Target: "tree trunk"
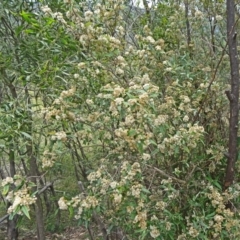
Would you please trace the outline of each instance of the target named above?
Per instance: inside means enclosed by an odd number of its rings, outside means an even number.
[[[234,4],[235,6],[234,0],[227,0],[227,33],[230,62],[231,72],[231,91],[226,91],[226,94],[229,100],[230,104],[230,109],[229,132],[229,141],[228,148],[227,161],[226,174],[223,186],[224,191],[228,189],[228,187],[232,185],[234,180],[234,173],[235,163],[237,159],[237,141],[238,125],[239,103],[239,67],[238,63],[237,42],[237,34],[235,31],[235,13]],[[232,209],[232,204],[229,202],[225,207]]]
[[[36,198],[37,198],[35,205],[35,213],[36,217],[37,229],[38,240],[45,240],[44,222],[43,217],[43,212],[41,199],[39,195],[40,194],[36,194]],[[37,190],[37,179],[38,175],[36,158],[35,157],[31,145],[28,145],[27,148],[28,153],[30,162],[30,170],[31,180],[36,186],[32,188],[32,192],[36,192]]]
[[[16,214],[12,220],[8,219],[7,224],[7,236],[8,240],[17,240],[18,238],[18,234],[17,221],[18,217]],[[9,149],[9,155],[10,171],[10,175],[12,178],[16,174],[15,163],[14,145],[12,144],[10,144]],[[9,208],[11,205],[10,201],[9,203],[8,201],[7,207]],[[12,141],[11,137],[10,139],[9,137],[9,141]],[[14,188],[14,186],[11,187]]]
[[[185,19],[186,23],[187,37],[187,42],[188,48],[191,42],[191,32],[189,20],[188,15],[189,17],[189,4],[188,0],[186,0],[184,1],[185,11]]]
[[[35,154],[32,141],[29,141],[27,145],[27,153],[29,158],[30,164],[29,162],[30,170],[30,178],[31,180],[36,186],[32,188],[32,192],[36,192],[37,190],[37,178],[39,177],[39,173],[37,164],[37,160]],[[44,222],[42,204],[41,198],[38,193],[37,195],[36,193],[36,197],[37,199],[35,205],[35,212],[36,216],[37,230],[38,240],[45,240]],[[25,86],[25,94],[28,105],[29,106],[31,106],[31,97],[28,90],[27,86]],[[31,125],[28,126],[28,131],[29,135],[32,135],[32,132]],[[33,123],[31,112],[29,112],[28,115],[28,119]]]
[[[7,224],[7,239],[10,240],[17,240],[18,238],[17,220],[17,216],[16,216],[11,220],[8,219]],[[10,207],[11,205],[9,204],[8,206]]]

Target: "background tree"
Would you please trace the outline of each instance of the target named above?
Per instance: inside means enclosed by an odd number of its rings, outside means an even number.
[[[223,189],[225,190],[233,184],[234,179],[235,165],[238,155],[238,138],[239,100],[239,65],[237,47],[237,34],[235,26],[236,25],[235,18],[235,5],[234,1],[227,1],[227,33],[228,33],[227,37],[229,53],[231,72],[231,91],[226,91],[227,96],[230,102],[230,108],[229,141],[227,158],[228,160],[224,185]],[[229,200],[227,207],[233,209],[233,205]]]

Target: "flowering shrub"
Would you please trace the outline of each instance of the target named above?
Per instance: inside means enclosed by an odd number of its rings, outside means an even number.
[[[92,9],[80,2],[80,7],[73,1],[65,1],[65,12],[53,12],[49,6],[41,7],[44,17],[54,19],[64,33],[75,43],[77,52],[65,61],[70,61],[70,67],[62,70],[62,78],[66,78],[66,89],[59,88],[54,93],[51,103],[45,104],[38,116],[46,124],[44,131],[47,137],[47,144],[43,147],[45,151],[39,161],[44,170],[51,172],[63,151],[70,152],[71,158],[75,161],[83,187],[77,196],[61,196],[58,202],[60,210],[67,210],[84,226],[91,225],[96,218],[104,225],[108,235],[117,230],[130,239],[187,239],[238,238],[239,217],[225,208],[226,203],[233,199],[237,201],[239,194],[237,185],[222,194],[219,184],[223,175],[224,159],[228,122],[227,101],[223,93],[229,86],[221,74],[211,75],[215,70],[212,58],[207,62],[204,55],[193,46],[202,44],[197,35],[194,43],[186,47],[184,35],[176,26],[180,29],[185,21],[182,8],[177,12],[170,11],[166,6],[165,11],[169,10],[168,15],[166,39],[158,27],[154,28],[148,23],[137,27],[126,24],[126,15],[127,9],[123,1],[108,0],[100,3],[93,4]],[[29,193],[26,181],[20,190],[16,187],[9,213],[27,214],[29,207],[35,200]],[[3,182],[3,193],[11,195],[7,186],[17,183],[7,177]],[[202,22],[204,18],[203,13],[193,7],[193,13],[197,23]],[[221,16],[216,14],[217,21],[222,21]],[[222,62],[226,65],[226,59],[223,55]],[[201,50],[206,50],[204,45]],[[61,153],[56,151],[61,148]]]
[[[67,33],[78,39],[81,51],[84,51],[85,58],[78,62],[72,77],[74,88],[62,92],[51,107],[45,109],[45,120],[53,122],[65,121],[65,128],[51,137],[51,140],[78,143],[80,148],[88,148],[95,163],[85,163],[92,170],[84,183],[86,189],[78,195],[70,199],[60,198],[59,207],[63,210],[70,209],[75,211],[75,218],[83,224],[90,224],[94,215],[99,213],[109,232],[112,227],[121,229],[123,233],[131,239],[207,239],[220,236],[234,236],[238,221],[231,212],[225,209],[227,198],[231,198],[232,193],[221,193],[214,186],[213,174],[222,163],[224,147],[222,139],[219,139],[219,129],[227,127],[225,107],[226,100],[218,94],[228,86],[223,82],[213,82],[210,87],[207,77],[212,70],[208,65],[204,66],[196,65],[200,75],[193,79],[181,72],[186,70],[180,57],[174,59],[172,51],[165,50],[165,39],[155,39],[149,27],[144,25],[135,36],[132,43],[128,38],[131,30],[124,24],[124,6],[122,1],[108,1],[106,5],[95,4],[92,9],[80,12],[72,2],[64,20],[60,20]],[[211,95],[206,107],[199,113],[199,108],[206,97],[206,93]],[[195,12],[196,18],[202,18],[200,12]],[[206,80],[199,80],[199,76],[206,76]],[[201,177],[202,181],[195,180]],[[50,12],[43,9],[46,14]],[[222,115],[219,120],[220,111]]]
[[[11,203],[10,207],[8,208],[8,212],[10,215],[10,219],[12,219],[14,215],[18,214],[19,215],[24,215],[30,218],[29,212],[30,210],[30,205],[34,204],[36,200],[36,198],[33,193],[32,195],[31,193],[31,189],[34,185],[23,177],[19,175],[15,175],[14,178],[9,177],[5,178],[2,182],[3,191],[3,195],[7,196],[4,198]]]

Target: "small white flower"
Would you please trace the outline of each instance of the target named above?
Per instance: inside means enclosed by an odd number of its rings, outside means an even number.
[[[189,118],[186,114],[183,119],[184,122],[188,122],[189,120]]]
[[[117,104],[115,105],[121,105],[124,101],[124,99],[122,98],[117,98],[113,101]]]
[[[122,69],[118,67],[117,69],[116,67],[116,74],[121,75],[125,74],[124,73],[124,69],[123,71]]]
[[[223,18],[222,16],[218,15],[217,14],[216,19],[217,21],[221,21]]]
[[[150,233],[151,237],[155,239],[156,238],[160,235],[160,233],[156,226],[150,226]]]
[[[146,40],[150,43],[154,44],[155,42],[155,41],[152,36],[148,36],[147,38],[146,36]]]
[[[195,17],[198,18],[202,18],[203,17],[203,13],[201,11],[197,10],[195,13]]]
[[[77,66],[80,68],[85,68],[86,64],[84,62],[80,62]]]
[[[84,15],[86,19],[87,20],[91,20],[89,19],[93,16],[93,12],[89,11],[86,11],[84,14]]]
[[[93,105],[94,104],[92,100],[93,99],[87,99],[86,102],[88,105]]]
[[[94,12],[94,14],[98,15],[99,13],[100,15],[100,9],[96,9]]]
[[[66,205],[66,200],[62,197],[61,197],[58,202],[59,208],[62,210],[67,210],[68,208],[67,203]]]
[[[142,155],[143,160],[147,161],[151,159],[151,158],[150,154],[144,153],[143,152],[143,157]]]
[[[167,72],[171,72],[172,70],[172,68],[168,67],[170,68],[166,68],[165,71]]]
[[[13,178],[10,177],[6,177],[2,182],[2,186],[4,186],[10,183],[11,184],[13,184],[14,183]]]
[[[118,182],[114,181],[110,183],[110,187],[113,189],[115,189],[117,185],[117,183]]]
[[[46,6],[42,6],[41,9],[44,13],[52,13],[52,10],[47,6],[49,5],[44,5]]]
[[[75,74],[73,75],[75,79],[79,78],[79,74]]]

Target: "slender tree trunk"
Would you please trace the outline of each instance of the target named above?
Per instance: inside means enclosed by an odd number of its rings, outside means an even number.
[[[29,141],[27,145],[27,155],[28,153],[30,164],[29,162],[31,180],[36,186],[32,188],[32,191],[35,192],[37,191],[37,178],[39,177],[39,173],[37,163],[37,161],[32,141]],[[41,197],[37,193],[36,197],[37,199],[35,205],[35,212],[36,216],[37,230],[38,240],[45,240],[45,236],[44,223],[43,213]],[[25,95],[28,106],[31,106],[31,99],[27,86],[25,86]],[[32,135],[32,127],[30,124],[28,127],[28,131],[29,135]],[[28,112],[28,119],[33,123],[31,112]]]
[[[149,7],[148,2],[147,0],[143,0],[143,4],[146,12],[146,14],[149,24],[151,23],[151,16]]]
[[[8,219],[7,226],[7,236],[8,240],[17,240],[18,238],[17,217],[18,219],[17,215],[11,220]],[[10,171],[10,175],[12,178],[16,174],[15,163],[15,159],[14,148],[13,144],[10,144],[9,149],[9,155]],[[7,205],[8,207],[8,209],[11,205],[11,203],[9,201]],[[12,141],[12,139],[9,140]]]
[[[228,189],[228,187],[232,185],[234,180],[234,173],[235,163],[237,159],[237,135],[238,131],[239,97],[239,68],[237,48],[237,34],[235,31],[235,13],[234,4],[235,6],[234,0],[227,0],[227,27],[229,55],[230,59],[231,75],[231,91],[226,91],[226,94],[229,100],[230,104],[230,109],[229,132],[229,141],[228,148],[226,174],[223,186],[224,191]],[[232,204],[229,202],[226,207],[232,209]]]
[[[35,213],[36,217],[37,229],[38,240],[45,240],[45,233],[44,228],[43,213],[42,204],[40,196],[37,193],[36,197],[37,199],[35,205]],[[38,178],[37,169],[37,164],[36,159],[34,155],[33,150],[31,145],[28,145],[27,148],[29,157],[30,165],[30,169],[31,181],[36,185],[37,185],[37,176]],[[38,191],[37,190],[37,186],[33,187],[32,190],[34,192]]]
[[[8,219],[7,224],[7,236],[8,240],[17,240],[18,238],[18,232],[17,223],[18,217],[17,215],[11,220]],[[9,137],[8,142],[9,140],[9,159],[10,175],[12,178],[16,174],[15,161],[14,143],[14,139],[11,138],[13,137]],[[3,77],[4,81],[9,89],[14,100],[16,100],[18,96],[17,95],[16,89],[8,77],[5,70],[3,69],[1,69],[1,73]],[[7,207],[9,208],[11,205],[8,201]],[[12,186],[13,188],[15,187],[13,186]]]
[[[212,52],[214,55],[216,51],[215,40],[215,33],[216,25],[216,21],[214,18],[214,20],[210,20],[211,32],[211,42]],[[213,21],[213,23],[211,22]]]
[[[18,230],[16,226],[17,226],[17,216],[16,216],[11,220],[8,219],[7,224],[7,239],[10,240],[17,240],[18,238]],[[8,206],[10,207],[11,205],[9,204]]]
[[[189,14],[189,4],[188,0],[186,0],[184,1],[185,11],[185,19],[186,23],[187,37],[187,45],[189,46],[191,42],[191,35],[190,24],[188,16]]]

